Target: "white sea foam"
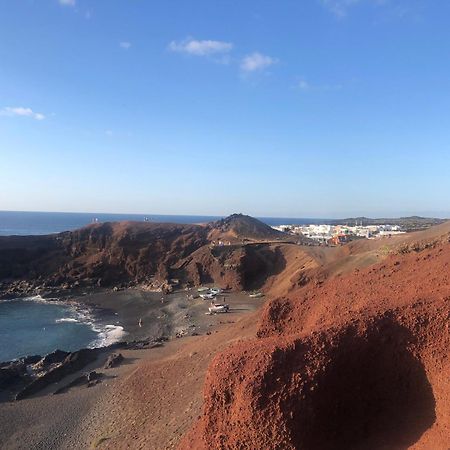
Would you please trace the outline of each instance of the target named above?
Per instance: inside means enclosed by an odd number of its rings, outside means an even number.
[[[123,326],[113,325],[105,325],[102,331],[100,331],[97,339],[92,345],[92,347],[105,347],[120,341],[126,333],[125,332]]]
[[[44,298],[39,295],[30,297],[13,299],[10,300],[17,300],[42,303],[43,304],[53,304],[58,303],[70,307],[71,311],[69,316],[59,318],[54,321],[57,323],[77,323],[89,326],[97,335],[96,339],[88,346],[91,348],[100,347],[104,347],[120,341],[126,334],[123,327],[119,325],[103,324],[96,318],[92,309],[84,305],[74,302],[68,302],[62,301],[57,298]]]
[[[79,322],[90,326],[93,331],[97,334],[97,338],[88,346],[92,348],[108,346],[120,341],[126,334],[123,327],[119,325],[103,324],[96,319],[91,309],[85,308],[86,307],[81,308],[78,304],[75,308],[78,323]]]
[[[53,303],[57,300],[56,298],[52,299],[46,299],[40,296],[41,295],[35,295],[37,296],[27,297],[18,297],[0,300],[0,302],[10,302],[21,301],[26,302],[45,303]]]
[[[65,318],[63,318],[57,319],[54,321],[57,323],[66,323],[64,322],[71,323],[76,323],[80,322],[75,318],[69,317]]]
[[[54,303],[58,301],[58,298],[44,298],[40,295],[34,295],[36,296],[22,298],[19,300],[25,301],[29,301],[41,303]]]

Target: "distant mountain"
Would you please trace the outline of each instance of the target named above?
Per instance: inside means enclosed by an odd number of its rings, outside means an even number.
[[[333,225],[347,225],[351,226],[358,225],[366,226],[373,225],[389,224],[402,226],[405,230],[410,231],[421,230],[446,222],[446,219],[434,218],[429,218],[417,216],[409,216],[411,217],[389,218],[376,218],[358,217],[341,219],[326,221],[326,223]]]

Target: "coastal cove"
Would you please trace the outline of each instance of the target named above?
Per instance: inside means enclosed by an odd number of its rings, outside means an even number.
[[[92,348],[108,346],[122,339],[125,335],[123,328],[118,322],[116,313],[110,310],[96,308],[73,300],[45,299],[39,296],[16,298],[0,301],[0,361],[8,361],[32,355],[45,355],[57,349],[68,351],[75,351],[82,348]]]
[[[0,198],[0,450],[450,450],[450,132],[446,122],[450,111],[450,26],[450,2],[417,0],[205,1],[165,1],[13,0],[0,3],[0,157],[2,172]]]
[[[429,305],[428,314],[441,318],[434,332],[442,329],[442,299],[448,298],[446,272],[435,270],[448,264],[449,223],[421,231],[376,239],[359,239],[341,246],[316,246],[306,238],[300,240],[248,216],[237,214],[206,226],[132,222],[93,224],[84,229],[53,236],[13,236],[0,238],[0,261],[4,261],[0,294],[7,302],[39,294],[49,301],[57,297],[60,305],[72,304],[91,311],[94,319],[108,317],[102,324],[123,327],[124,338],[114,344],[99,348],[80,348],[69,353],[61,350],[0,365],[0,438],[1,448],[115,448],[202,449],[198,442],[215,442],[204,425],[211,415],[215,423],[229,427],[227,412],[219,412],[230,402],[216,393],[228,391],[227,383],[232,381],[236,393],[243,382],[249,384],[250,399],[239,396],[231,399],[238,412],[256,404],[258,395],[268,396],[266,387],[274,386],[283,396],[285,369],[289,380],[303,381],[295,376],[302,370],[285,363],[312,364],[318,359],[319,370],[303,371],[318,386],[325,384],[325,392],[336,392],[334,379],[319,380],[322,368],[334,375],[335,359],[349,356],[348,369],[338,380],[349,380],[370,404],[369,413],[378,402],[377,393],[402,392],[401,402],[411,393],[401,390],[393,369],[400,353],[406,355],[399,366],[409,386],[419,386],[419,398],[412,392],[413,406],[409,411],[424,410],[426,420],[416,429],[421,432],[434,423],[433,398],[427,383],[438,385],[431,375],[427,382],[425,368],[417,367],[404,348],[407,339],[400,339],[406,327],[414,332],[421,317],[427,317],[427,305],[413,297],[400,304],[398,292],[417,293],[417,285],[407,289],[404,284],[421,275],[420,287],[435,274],[442,276],[435,285],[436,307]],[[376,362],[368,373],[369,379],[346,375],[359,373],[359,360]],[[424,365],[443,372],[424,347],[418,348]],[[268,403],[269,413],[286,428],[277,409],[282,401]],[[53,321],[76,325],[66,310]],[[373,437],[387,443],[396,437],[388,428],[388,433]],[[260,426],[251,441],[264,437],[271,432]],[[388,381],[375,370],[387,363]],[[312,406],[323,403],[308,388]],[[341,393],[356,392],[347,385],[337,385]],[[439,351],[449,348],[444,338],[438,338]],[[404,316],[389,313],[398,304]],[[349,400],[351,406],[361,404],[360,396]],[[377,416],[360,414],[376,425]],[[370,298],[384,291],[382,303]],[[364,297],[354,295],[367,289],[368,307]],[[279,448],[296,448],[286,446],[281,435]],[[295,385],[292,395],[296,402],[298,389]],[[251,448],[266,448],[264,442],[259,443]],[[335,307],[329,308],[329,298],[334,299]],[[242,427],[234,426],[235,433],[241,433]],[[390,338],[383,341],[384,329]],[[396,296],[388,299],[393,288]],[[438,445],[420,448],[444,448]],[[417,269],[418,258],[424,263]],[[255,414],[266,414],[258,408]]]
[[[165,296],[160,292],[148,292],[137,289],[124,289],[117,292],[107,289],[98,288],[84,291],[72,291],[49,298],[38,296],[0,300],[0,363],[37,354],[43,356],[57,349],[65,351],[75,351],[85,348],[93,348],[106,347],[120,341],[136,341],[148,339],[158,339],[175,333],[183,328],[181,318],[185,315],[186,295],[183,291]]]
[[[18,429],[21,442],[26,444],[26,448],[34,448],[43,444],[48,448],[89,448],[97,442],[105,427],[104,417],[115,412],[116,404],[120,399],[121,385],[141,364],[173,357],[187,344],[197,348],[198,342],[208,342],[208,350],[192,350],[186,364],[175,368],[184,372],[194,364],[201,373],[205,370],[209,360],[218,349],[224,347],[236,336],[230,328],[245,318],[251,319],[264,303],[262,298],[250,298],[248,293],[225,290],[220,296],[231,306],[228,315],[206,315],[209,303],[198,296],[196,288],[187,290],[181,289],[169,294],[133,289],[114,290],[98,288],[82,292],[72,291],[62,298],[61,303],[74,302],[90,310],[112,313],[125,330],[124,341],[99,349],[80,349],[68,355],[62,355],[63,361],[52,366],[51,361],[61,356],[53,352],[31,367],[35,368],[42,365],[45,359],[51,363],[44,373],[48,381],[37,389],[24,387],[22,382],[3,390],[0,400],[0,444],[9,448],[25,448],[16,445]],[[202,377],[198,376],[187,388],[195,392],[200,392]],[[118,354],[124,358],[119,365],[108,366],[108,360]],[[72,384],[94,375],[93,384]],[[52,372],[64,370],[65,375],[57,379],[51,379]],[[195,410],[200,407],[200,399],[196,397]],[[160,396],[156,396],[154,401],[161,402]],[[31,357],[24,364],[31,364]],[[189,423],[186,416],[185,430]],[[39,415],[39,422],[33,419]],[[60,412],[55,416],[54,410]],[[74,363],[68,362],[71,357]]]

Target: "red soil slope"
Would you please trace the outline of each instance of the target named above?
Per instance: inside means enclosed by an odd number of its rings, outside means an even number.
[[[450,280],[450,242],[435,241],[432,246],[410,246],[409,253],[389,256],[382,263],[320,283],[310,283],[287,298],[279,298],[267,304],[263,313],[257,339],[237,343],[215,358],[208,369],[204,391],[204,411],[197,423],[180,444],[180,450],[197,449],[318,449],[422,449],[447,450],[450,446],[450,366],[449,356]]]

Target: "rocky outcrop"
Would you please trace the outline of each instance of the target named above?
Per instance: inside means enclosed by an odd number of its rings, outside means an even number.
[[[80,371],[90,364],[96,361],[99,356],[112,351],[107,358],[103,368],[108,369],[119,366],[125,359],[121,353],[113,352],[123,348],[129,350],[150,349],[163,346],[168,337],[160,337],[155,339],[148,339],[126,342],[117,342],[107,347],[93,348],[86,348],[71,352],[56,350],[43,357],[39,355],[26,357],[7,362],[0,362],[0,389],[6,393],[5,398],[20,400],[27,398],[39,392],[54,383],[59,382],[68,376]],[[57,390],[55,394],[63,393],[72,387],[85,384],[90,387],[100,381],[102,374],[92,371],[81,375],[70,383]]]
[[[40,391],[46,387],[61,380],[65,377],[84,368],[87,365],[95,361],[99,352],[99,349],[81,349],[81,350],[68,354],[62,361],[55,364],[52,364],[48,370],[42,371],[28,384],[16,394],[16,400],[21,400],[30,396]]]

